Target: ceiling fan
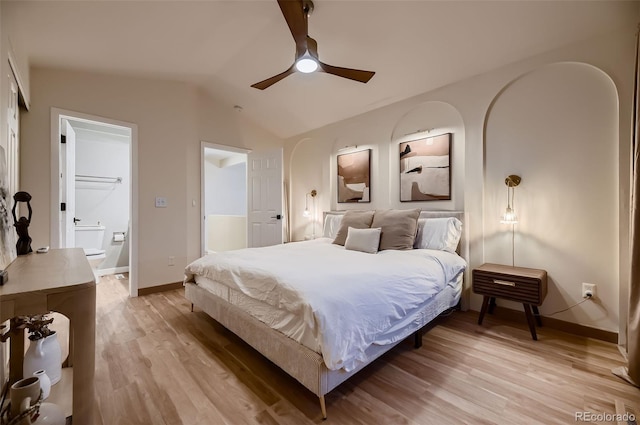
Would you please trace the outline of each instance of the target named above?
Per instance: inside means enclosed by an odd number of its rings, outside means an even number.
[[[357,81],[364,83],[368,82],[373,76],[375,72],[338,67],[325,64],[319,60],[317,50],[317,41],[308,35],[308,17],[313,10],[314,6],[312,0],[278,0],[278,3],[296,44],[296,52],[294,64],[287,70],[277,75],[250,86],[262,90],[267,88],[291,74],[297,71],[305,73],[310,73],[315,71],[322,72]]]

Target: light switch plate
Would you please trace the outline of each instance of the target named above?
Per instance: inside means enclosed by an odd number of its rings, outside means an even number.
[[[167,206],[167,198],[165,197],[156,197],[155,200],[155,207],[158,208],[166,208]]]

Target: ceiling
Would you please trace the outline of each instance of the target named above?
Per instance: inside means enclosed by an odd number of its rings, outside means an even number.
[[[199,85],[224,104],[242,106],[242,114],[279,137],[286,138],[348,118],[551,49],[614,30],[624,24],[634,24],[638,16],[638,3],[609,1],[487,1],[315,0],[315,9],[309,20],[309,34],[317,40],[320,60],[331,65],[375,71],[374,79],[364,84],[321,73],[291,75],[262,92],[249,86],[285,70],[294,62],[295,46],[276,0],[85,1],[12,1],[2,0],[3,23],[10,22],[13,47],[34,66],[65,68],[186,81]]]

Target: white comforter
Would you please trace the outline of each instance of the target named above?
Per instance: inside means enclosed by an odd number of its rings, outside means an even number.
[[[332,244],[330,238],[259,248],[253,248],[206,255],[186,267],[186,281],[193,281],[193,275],[201,275],[240,291],[246,295],[299,315],[316,334],[325,364],[329,369],[350,371],[366,360],[365,351],[382,334],[444,288],[448,284],[453,284],[467,265],[462,258],[449,252],[418,249],[403,251],[388,250],[373,254],[347,250],[341,246]]]

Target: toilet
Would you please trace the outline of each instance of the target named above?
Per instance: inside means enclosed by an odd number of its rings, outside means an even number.
[[[96,283],[99,282],[98,268],[105,258],[105,251],[102,247],[105,230],[105,226],[97,225],[75,225],[75,235],[76,247],[84,248],[83,249],[94,273]]]

